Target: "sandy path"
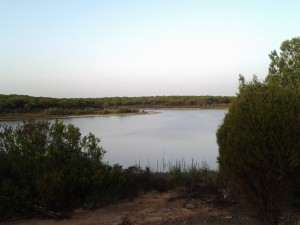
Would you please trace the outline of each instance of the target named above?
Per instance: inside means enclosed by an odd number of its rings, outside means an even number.
[[[259,224],[250,219],[240,215],[244,213],[238,205],[227,207],[218,207],[204,202],[198,199],[177,199],[170,201],[170,193],[151,193],[140,196],[133,201],[123,202],[103,208],[91,211],[80,209],[74,211],[71,219],[58,220],[48,219],[41,219],[19,220],[2,223],[2,224],[15,225],[116,225],[121,224],[125,217],[129,220],[131,224],[140,225],[178,225],[215,224],[213,225],[222,224]]]

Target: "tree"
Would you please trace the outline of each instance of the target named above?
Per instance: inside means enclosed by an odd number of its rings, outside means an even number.
[[[269,84],[273,83],[278,85],[281,87],[287,87],[291,89],[296,91],[300,91],[300,37],[296,37],[292,39],[284,41],[281,45],[280,49],[281,51],[279,55],[276,50],[272,51],[269,56],[271,60],[269,67],[269,73],[265,81]]]
[[[300,141],[299,137],[300,131],[300,94],[292,88],[284,88],[278,85],[270,85],[260,82],[255,78],[250,83],[245,83],[244,78],[240,76],[240,86],[239,93],[232,103],[224,119],[217,132],[217,140],[219,148],[219,154],[218,161],[221,171],[243,195],[247,200],[253,204],[262,217],[265,224],[278,224],[280,211],[290,187],[300,171]]]

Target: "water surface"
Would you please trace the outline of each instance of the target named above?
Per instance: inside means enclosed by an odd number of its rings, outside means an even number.
[[[224,117],[226,110],[157,110],[155,114],[123,116],[112,116],[85,118],[74,118],[65,120],[66,123],[71,123],[79,126],[83,135],[91,132],[101,139],[101,145],[108,151],[103,159],[111,164],[118,163],[126,167],[136,164],[143,166],[150,166],[155,170],[162,170],[162,161],[168,164],[170,163],[174,164],[178,161],[183,159],[188,164],[199,162],[206,161],[212,170],[217,168],[216,160],[218,152],[215,133],[217,129]]]
[[[71,123],[79,127],[83,136],[91,132],[101,139],[100,145],[106,149],[107,153],[105,154],[104,161],[114,164],[118,163],[126,168],[139,163],[142,167],[149,166],[156,172],[157,168],[160,172],[164,169],[163,162],[165,162],[166,166],[184,161],[186,165],[193,163],[201,164],[204,160],[212,170],[217,168],[216,160],[218,153],[218,148],[216,142],[216,131],[224,117],[226,110],[198,110],[157,110],[153,113],[142,115],[136,115],[106,116],[62,119],[66,124]]]

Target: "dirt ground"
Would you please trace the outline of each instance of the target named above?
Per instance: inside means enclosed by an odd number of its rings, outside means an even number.
[[[0,224],[15,225],[102,225],[227,225],[231,224],[238,225],[259,225],[260,223],[250,211],[246,209],[237,201],[222,201],[223,195],[219,194],[219,196],[206,195],[205,197],[195,198],[185,196],[181,196],[178,192],[173,192],[169,193],[150,193],[144,194],[136,198],[132,201],[125,201],[92,211],[83,209],[78,209],[72,212],[70,219],[57,220],[51,219],[41,219],[19,220],[15,220],[3,222]],[[282,224],[291,224],[299,225],[298,219],[294,218],[293,222],[291,221]]]

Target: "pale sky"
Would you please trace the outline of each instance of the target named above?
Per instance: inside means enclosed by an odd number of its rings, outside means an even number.
[[[268,56],[271,51],[279,48],[282,41],[299,36],[300,22],[300,1],[278,0],[235,0],[95,0],[0,0],[0,94],[23,94],[35,96],[60,97],[102,97],[125,96],[186,95],[235,95],[237,91],[239,73],[250,79],[254,73],[262,80],[266,77],[270,60]]]

